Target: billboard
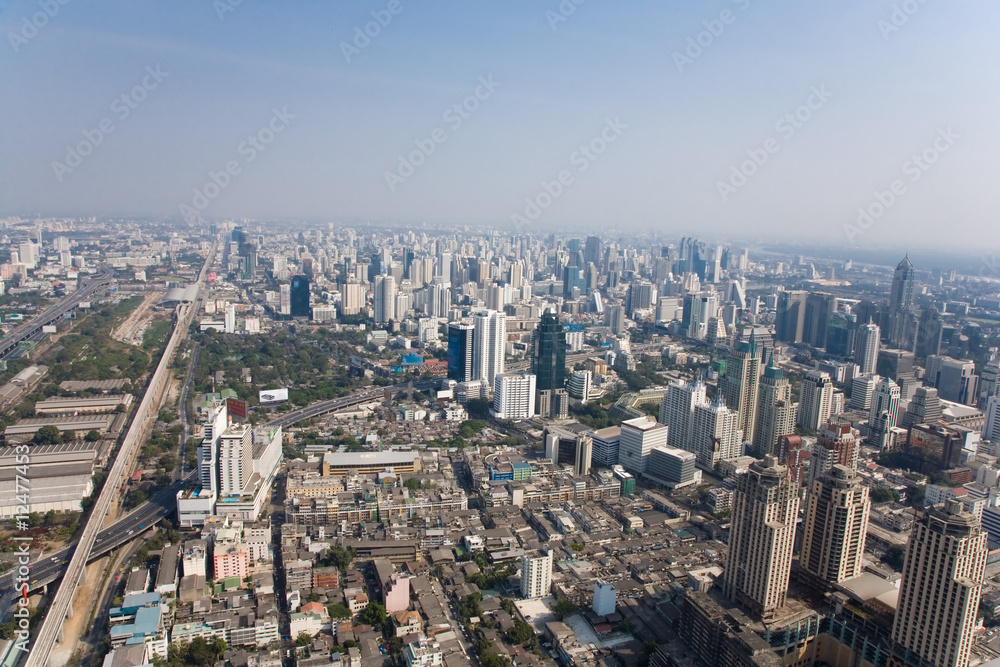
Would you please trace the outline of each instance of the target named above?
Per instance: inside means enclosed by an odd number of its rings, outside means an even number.
[[[402,355],[401,360],[403,366],[411,366],[422,365],[424,361],[423,356],[419,355]]]
[[[259,391],[259,401],[261,405],[282,403],[288,400],[288,388],[282,388],[278,389]]]
[[[42,328],[42,332],[45,333],[57,333],[57,326],[55,325],[44,325]]]
[[[248,405],[246,401],[241,400],[234,398],[226,398],[227,414],[236,419],[246,420],[248,415]]]

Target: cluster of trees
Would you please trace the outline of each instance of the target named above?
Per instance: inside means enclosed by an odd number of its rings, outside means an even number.
[[[211,642],[199,637],[188,643],[177,645],[171,644],[168,649],[168,656],[166,660],[154,656],[153,663],[155,667],[212,667],[221,659],[227,648],[226,642],[220,638],[213,638]]]
[[[340,572],[344,572],[350,565],[354,558],[353,551],[339,546],[334,546],[328,550],[326,554],[321,561],[321,565],[325,567],[337,567]]]

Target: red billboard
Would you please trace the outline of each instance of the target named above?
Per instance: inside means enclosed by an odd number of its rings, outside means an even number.
[[[246,401],[233,398],[226,398],[226,404],[228,415],[236,419],[246,420],[248,413],[248,405]]]

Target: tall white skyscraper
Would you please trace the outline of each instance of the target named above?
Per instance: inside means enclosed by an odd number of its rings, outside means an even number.
[[[869,375],[875,373],[878,357],[881,333],[878,324],[868,323],[858,326],[855,335],[854,361],[859,367],[860,375]]]
[[[247,486],[253,473],[252,442],[252,431],[249,424],[234,424],[221,434],[219,441],[220,496],[239,496]]]
[[[506,339],[505,314],[494,311],[485,310],[475,315],[473,319],[475,330],[473,350],[473,379],[482,379],[493,387],[495,376],[504,372],[504,368]]]
[[[203,438],[198,450],[198,461],[199,481],[203,490],[210,491],[217,494],[219,490],[218,467],[218,445],[221,434],[226,430],[228,422],[228,414],[225,401],[220,401],[208,410],[208,415],[202,426],[203,430]]]
[[[396,294],[395,279],[392,275],[379,275],[375,277],[374,292],[374,318],[376,323],[381,324],[386,323],[395,318],[395,298]]]
[[[744,433],[738,426],[739,420],[737,413],[727,407],[720,392],[711,404],[700,404],[695,407],[692,440],[692,451],[696,454],[699,467],[712,471],[719,461],[735,458],[744,454]]]
[[[734,493],[728,557],[726,561],[724,591],[725,595],[751,613],[764,618],[771,618],[776,610],[784,606],[788,587],[799,504],[797,489],[787,467],[779,464],[774,456],[768,454],[763,460],[752,463],[747,472],[737,476],[737,487]]]
[[[551,587],[552,565],[552,555],[550,551],[537,550],[523,554],[521,558],[521,592],[523,597],[531,599],[543,597],[549,594]]]
[[[668,426],[668,444],[672,447],[683,449],[694,452],[693,436],[694,426],[694,415],[696,407],[707,403],[705,384],[698,379],[686,383],[679,379],[669,385],[660,406],[659,415],[659,422]]]
[[[974,514],[963,509],[961,501],[951,497],[942,505],[930,507],[914,522],[907,547],[892,634],[892,639],[910,654],[908,658],[918,658],[938,667],[967,667],[970,649],[974,640],[977,615],[987,558],[987,534]]]
[[[225,310],[224,321],[225,333],[235,333],[236,329],[236,322],[235,305],[232,303],[226,303]]]

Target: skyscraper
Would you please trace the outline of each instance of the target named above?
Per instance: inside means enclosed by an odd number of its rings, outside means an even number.
[[[748,341],[740,341],[727,360],[724,378],[724,393],[726,404],[738,414],[738,428],[743,431],[745,437],[752,437],[754,433],[760,375],[761,352],[755,337],[755,332],[752,330]]]
[[[776,363],[772,353],[759,386],[755,429],[752,442],[755,456],[760,457],[773,453],[779,436],[794,432],[794,411],[791,400],[791,386]]]
[[[809,292],[802,290],[793,291],[783,291],[778,294],[778,302],[777,306],[775,340],[791,343],[800,343],[803,339],[806,300]]]
[[[744,433],[738,426],[738,414],[726,406],[721,394],[717,393],[714,401],[710,404],[705,403],[696,405],[694,411],[694,421],[690,449],[697,455],[697,464],[704,469],[713,470],[720,461],[735,458],[744,454]]]
[[[250,478],[253,474],[252,441],[252,433],[250,424],[233,424],[219,436],[220,496],[240,496],[248,486]]]
[[[804,376],[800,388],[800,396],[797,420],[797,425],[812,430],[817,430],[828,421],[831,415],[834,387],[828,372],[812,371]]]
[[[504,372],[506,338],[505,319],[505,314],[494,311],[484,310],[474,316],[475,337],[473,351],[473,379],[482,379],[493,388],[495,376]]]
[[[863,559],[870,508],[869,490],[855,471],[843,465],[835,465],[823,476],[814,482],[809,494],[800,560],[803,569],[832,584],[862,574]]]
[[[686,383],[679,379],[669,385],[660,405],[658,422],[668,425],[668,444],[672,447],[683,449],[694,452],[693,444],[694,416],[696,406],[706,404],[706,386],[699,378]]]
[[[592,263],[596,265],[599,265],[601,261],[601,239],[595,236],[588,236],[585,243],[584,256],[584,263]]]
[[[309,279],[303,275],[296,275],[291,279],[290,294],[290,315],[293,317],[311,317],[310,296],[310,288]]]
[[[887,339],[892,348],[914,351],[916,330],[915,317],[913,313],[913,300],[916,282],[915,270],[906,256],[895,268],[889,299],[889,330]]]
[[[534,416],[536,395],[535,383],[536,377],[530,374],[510,373],[499,373],[493,377],[495,384],[494,389],[493,414],[497,419],[510,420],[520,420],[529,419]]]
[[[899,419],[899,411],[901,395],[900,387],[892,380],[884,377],[875,387],[872,396],[869,418],[869,435],[868,442],[870,446],[885,450],[892,444],[890,440],[891,430],[896,427]]]
[[[536,375],[537,381],[536,386],[539,391],[559,389],[563,388],[565,383],[566,355],[566,333],[554,308],[547,308],[541,317],[538,325],[533,333],[532,366],[532,372]]]
[[[819,431],[817,440],[812,450],[809,484],[812,485],[825,474],[835,465],[843,465],[852,470],[857,470],[860,445],[860,431],[852,426],[850,421],[840,421],[835,419],[828,422]]]
[[[383,324],[395,319],[395,299],[396,293],[395,278],[390,275],[376,275],[374,283],[374,319],[377,324]]]
[[[787,467],[779,464],[774,456],[768,454],[763,460],[752,463],[747,472],[737,476],[737,486],[733,498],[732,518],[728,556],[725,568],[724,594],[749,612],[767,619],[785,604],[792,558],[799,500]]]
[[[879,327],[872,323],[859,325],[856,332],[854,355],[854,361],[858,366],[860,375],[869,375],[876,372],[881,335]]]
[[[987,556],[987,534],[981,527],[977,516],[963,509],[961,501],[951,497],[942,505],[933,506],[924,511],[913,524],[907,548],[892,634],[892,639],[900,645],[908,664],[913,664],[917,658],[937,667],[966,667],[969,661]]]
[[[985,409],[985,422],[982,431],[982,438],[992,443],[1000,443],[1000,396],[994,395],[989,397]]]
[[[460,382],[467,382],[473,379],[474,375],[473,371],[474,339],[475,328],[473,324],[466,322],[453,322],[448,324],[448,335],[447,340],[448,348],[448,378]]]

